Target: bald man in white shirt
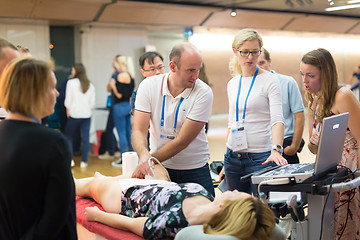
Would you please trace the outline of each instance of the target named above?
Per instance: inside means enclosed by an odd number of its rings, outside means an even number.
[[[182,43],[175,46],[170,53],[170,72],[146,78],[139,86],[135,104],[134,121],[132,135],[132,144],[139,157],[139,164],[132,177],[142,178],[146,175],[152,175],[147,160],[152,156],[158,159],[165,167],[169,173],[171,180],[177,183],[197,182],[214,195],[214,189],[208,165],[210,154],[204,126],[210,117],[213,99],[213,95],[210,87],[198,79],[199,73],[202,66],[202,58],[198,49],[189,43]],[[150,125],[150,152],[148,148],[147,135]]]

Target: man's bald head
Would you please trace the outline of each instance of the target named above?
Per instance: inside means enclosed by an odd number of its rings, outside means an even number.
[[[169,56],[170,60],[171,61],[175,63],[180,69],[181,65],[181,59],[183,55],[184,51],[185,52],[191,55],[197,55],[201,57],[201,53],[200,52],[193,44],[185,42],[178,44],[175,46],[173,48]]]

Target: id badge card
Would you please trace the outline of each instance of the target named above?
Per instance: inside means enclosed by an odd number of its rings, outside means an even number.
[[[235,152],[236,152],[247,149],[248,148],[247,141],[246,131],[243,125],[237,124],[236,125],[236,126],[230,129],[229,143],[228,145],[232,147],[232,151]]]
[[[175,135],[172,135],[160,134],[160,145],[162,146],[169,142],[170,141],[174,139],[175,139]]]

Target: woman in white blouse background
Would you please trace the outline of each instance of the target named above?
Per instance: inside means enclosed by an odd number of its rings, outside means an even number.
[[[93,85],[88,78],[86,72],[84,65],[80,63],[76,63],[72,69],[72,74],[73,78],[68,80],[66,88],[66,93],[64,105],[65,105],[67,112],[68,119],[66,125],[65,131],[65,135],[69,143],[71,151],[72,153],[72,138],[77,129],[81,128],[82,150],[82,159],[80,167],[83,168],[87,167],[87,158],[90,144],[89,139],[89,135],[91,118],[95,105],[95,89]]]
[[[227,141],[227,149],[224,161],[224,168],[220,174],[220,178],[225,172],[225,176],[229,190],[236,190],[256,194],[257,192],[252,186],[250,182],[241,182],[240,177],[269,166],[284,165],[288,163],[282,156],[282,146],[284,135],[284,123],[282,112],[281,92],[280,83],[275,75],[267,71],[261,69],[257,66],[258,58],[261,53],[263,43],[261,37],[257,31],[253,29],[242,29],[235,37],[232,46],[234,56],[229,65],[231,73],[235,76],[228,82],[227,89],[229,104],[228,134]]]

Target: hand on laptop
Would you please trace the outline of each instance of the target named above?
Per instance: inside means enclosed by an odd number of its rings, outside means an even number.
[[[279,166],[287,165],[288,163],[286,159],[282,157],[282,156],[278,151],[274,150],[273,151],[272,149],[271,154],[266,161],[261,164],[264,165],[265,165],[271,162],[274,162]]]

